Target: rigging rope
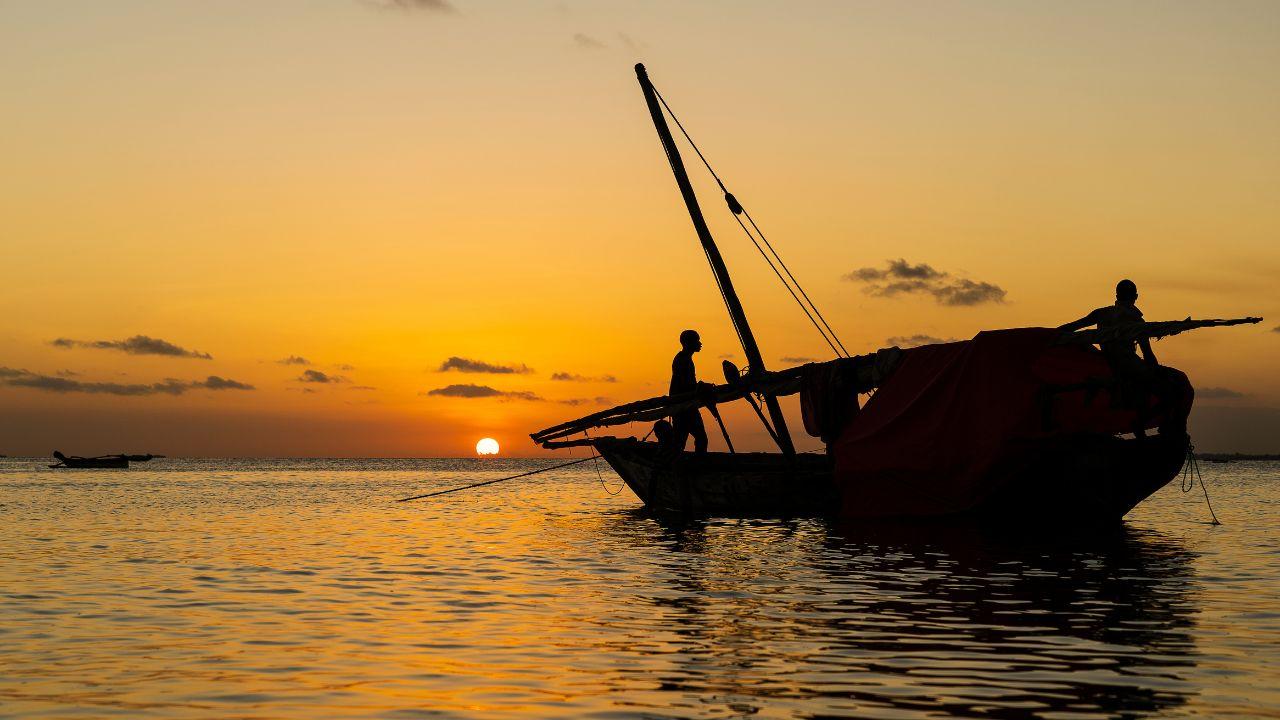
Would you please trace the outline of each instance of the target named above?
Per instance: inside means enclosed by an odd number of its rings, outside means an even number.
[[[734,218],[755,247],[761,254],[775,274],[784,285],[794,299],[800,306],[812,324],[819,328],[818,329],[823,338],[831,348],[836,355],[840,358],[843,347],[841,344],[839,350],[823,330],[817,326],[817,322],[806,305],[802,303],[791,286],[787,283],[756,240],[752,233],[746,227],[738,216],[734,214]],[[835,343],[839,343],[838,338]]]
[[[809,320],[838,357],[850,355],[834,331],[772,245],[764,235],[752,217],[730,192],[673,111],[663,96],[655,87],[654,92],[667,113],[675,123],[718,185],[723,192],[731,213],[773,271],[805,313]],[[738,216],[740,214],[744,215],[788,277],[795,286],[795,291],[774,265],[772,260]],[[815,313],[820,320],[821,324],[814,317]],[[802,303],[800,295],[805,299]],[[795,293],[798,289],[800,296]]]
[[[817,307],[780,257],[777,252],[769,242],[750,214],[745,208],[738,204],[739,207],[757,233],[787,274],[826,328],[830,335],[840,347],[846,357],[850,356],[833,329]]]
[[[712,273],[723,301],[727,305],[729,305],[728,296],[717,272]],[[678,172],[678,164],[676,159],[672,155],[672,149],[668,149],[664,143],[664,154],[666,154],[668,161],[674,172]],[[745,347],[747,343],[741,332],[741,330],[735,321],[733,325],[740,344]],[[714,269],[714,263],[712,260],[709,249],[705,245],[703,248],[709,263]],[[662,100],[663,105],[666,106],[665,100],[658,94],[659,99]],[[654,88],[655,95],[657,93],[656,88]],[[680,122],[676,119],[678,126]],[[674,148],[674,138],[673,140],[673,150]],[[700,150],[698,155],[701,156]],[[683,127],[680,128],[684,132]],[[688,138],[687,132],[685,135]],[[694,148],[697,151],[696,145]],[[705,165],[705,158],[703,159]]]

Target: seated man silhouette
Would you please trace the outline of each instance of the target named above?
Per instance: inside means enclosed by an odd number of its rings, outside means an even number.
[[[1125,278],[1116,285],[1116,299],[1114,305],[1097,308],[1081,319],[1059,326],[1059,330],[1072,331],[1095,325],[1102,331],[1123,324],[1143,321],[1143,313],[1135,306],[1138,293],[1135,283]],[[1132,372],[1145,375],[1148,368],[1159,367],[1148,339],[1144,338],[1135,343],[1141,350],[1145,365],[1137,358],[1134,341],[1101,342],[1102,351],[1117,372]]]
[[[702,344],[698,333],[693,330],[684,330],[679,337],[681,349],[675,356],[672,363],[672,376],[668,395],[673,396],[702,389],[708,384],[697,382],[694,363],[692,355],[702,349]],[[696,453],[707,453],[708,439],[699,408],[695,407],[673,414],[673,446],[679,450],[683,450],[689,436],[693,436]]]
[[[1152,391],[1162,393],[1160,367],[1148,339],[1143,337],[1137,341],[1121,340],[1100,343],[1100,347],[1117,380],[1116,397],[1122,404],[1137,407],[1138,417],[1135,435],[1141,437],[1145,435],[1145,423],[1149,414],[1147,399]],[[1138,294],[1135,282],[1125,279],[1117,283],[1115,304],[1096,309],[1078,320],[1062,325],[1058,329],[1065,331],[1073,331],[1095,325],[1103,331],[1120,325],[1143,321],[1143,313],[1135,306]],[[1137,349],[1141,350],[1142,358],[1138,358]]]

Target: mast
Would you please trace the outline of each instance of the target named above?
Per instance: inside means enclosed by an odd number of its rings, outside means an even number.
[[[695,229],[710,264],[727,306],[733,324],[739,336],[752,375],[763,374],[765,367],[759,349],[723,260],[706,223],[679,152],[666,121],[655,90],[642,63],[636,64],[635,71],[649,110]],[[794,454],[795,450],[777,399],[773,394],[765,394],[764,398],[780,449],[786,454]]]

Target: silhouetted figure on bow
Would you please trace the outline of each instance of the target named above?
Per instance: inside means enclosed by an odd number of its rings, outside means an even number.
[[[1117,380],[1116,398],[1121,404],[1134,407],[1138,414],[1135,436],[1144,437],[1146,421],[1150,414],[1148,398],[1153,391],[1164,400],[1163,374],[1147,337],[1137,341],[1121,340],[1100,343],[1100,347]],[[1073,331],[1095,325],[1102,330],[1125,324],[1144,321],[1143,314],[1136,306],[1138,291],[1134,282],[1125,278],[1116,285],[1116,299],[1113,305],[1097,308],[1082,318],[1058,327],[1064,331]],[[1141,358],[1136,354],[1139,348],[1142,354]]]
[[[669,396],[700,390],[705,384],[697,382],[694,362],[692,356],[703,347],[698,333],[693,330],[685,330],[680,335],[681,350],[675,355],[672,364],[672,377],[669,389]],[[708,439],[699,407],[678,412],[672,417],[674,433],[674,446],[682,451],[689,436],[693,436],[695,452],[706,453],[708,445]]]
[[[1059,326],[1059,330],[1072,331],[1095,325],[1101,330],[1124,324],[1143,321],[1143,313],[1135,306],[1138,293],[1135,283],[1125,278],[1116,285],[1116,299],[1114,304],[1096,309],[1079,320]],[[1134,341],[1124,341],[1101,343],[1101,349],[1118,373],[1131,370],[1141,374],[1148,368],[1158,367],[1158,362],[1147,338],[1142,338],[1136,344],[1141,350],[1145,366],[1138,357]]]

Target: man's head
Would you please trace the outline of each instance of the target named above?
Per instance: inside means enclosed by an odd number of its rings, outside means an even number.
[[[693,330],[685,330],[680,334],[679,338],[682,348],[691,352],[696,352],[700,350],[702,346],[699,334]]]
[[[1135,283],[1128,279],[1123,279],[1116,285],[1116,300],[1117,304],[1128,305],[1134,305],[1138,296],[1138,292]]]

